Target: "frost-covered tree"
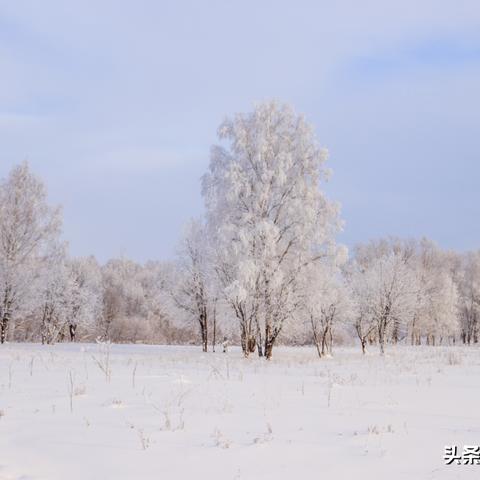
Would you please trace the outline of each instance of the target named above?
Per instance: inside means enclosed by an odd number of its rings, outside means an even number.
[[[144,340],[153,343],[165,343],[170,344],[181,343],[185,343],[191,340],[192,333],[190,328],[184,328],[183,322],[178,319],[177,311],[173,304],[171,296],[171,291],[176,279],[176,265],[172,262],[153,262],[151,261],[146,263],[139,274],[138,279],[142,287],[144,295],[146,322],[148,326],[148,338]]]
[[[474,343],[478,343],[480,338],[480,251],[466,253],[461,259],[460,270],[457,276],[457,283],[459,291],[459,312],[461,327],[462,342],[467,344]]]
[[[10,321],[21,313],[25,313],[29,308],[29,303],[34,297],[32,290],[35,278],[39,274],[41,266],[50,253],[52,244],[57,242],[61,227],[61,217],[59,209],[50,207],[47,203],[46,191],[43,184],[36,176],[31,173],[27,162],[13,168],[7,179],[3,180],[0,185],[0,342],[4,343],[7,337],[8,328]]]
[[[212,148],[209,170],[203,179],[203,194],[206,202],[209,231],[214,238],[217,255],[216,266],[222,291],[227,303],[231,305],[240,325],[242,344],[245,355],[250,351],[251,339],[256,337],[259,353],[271,358],[273,347],[286,322],[299,307],[301,275],[307,266],[335,253],[335,235],[339,229],[338,206],[328,200],[319,188],[320,183],[328,178],[328,171],[325,167],[326,152],[319,147],[311,126],[289,107],[272,102],[259,104],[250,114],[240,114],[223,122],[218,131],[220,139],[226,142],[227,146],[216,146]]]
[[[304,277],[304,290],[301,304],[305,310],[308,322],[311,328],[313,340],[317,350],[318,356],[321,357],[332,354],[333,338],[334,331],[340,322],[346,322],[352,314],[352,304],[346,287],[340,273],[339,269],[334,265],[325,266],[313,264],[308,268]]]
[[[144,338],[147,327],[146,314],[145,293],[140,278],[142,270],[141,266],[130,260],[123,258],[110,260],[102,269],[102,275],[103,301],[99,335],[103,339],[113,341],[136,341]]]
[[[374,335],[377,330],[377,324],[371,304],[371,293],[369,290],[370,286],[365,281],[365,268],[360,266],[357,262],[352,262],[345,270],[344,275],[348,286],[349,296],[352,303],[354,313],[350,318],[352,322],[353,329],[360,342],[363,354],[366,353],[368,341]]]
[[[42,344],[52,344],[56,342],[59,336],[63,336],[72,313],[71,304],[73,289],[73,283],[67,264],[65,249],[60,245],[56,250],[42,266],[41,274],[38,280],[38,313],[36,316],[40,321],[40,328]]]
[[[356,305],[356,318],[354,326],[364,351],[368,340],[373,338],[383,344],[389,340],[396,342],[408,336],[413,344],[420,344],[423,336],[429,344],[454,339],[458,329],[457,309],[458,297],[456,282],[452,273],[452,262],[449,254],[440,250],[433,242],[424,238],[419,241],[388,238],[357,246],[354,260],[345,271],[352,297]],[[387,301],[388,297],[395,299],[394,303]],[[390,317],[389,322],[380,320]],[[384,299],[382,303],[377,303],[380,298]],[[390,315],[380,315],[382,311]]]
[[[454,339],[459,332],[458,311],[458,291],[452,279],[446,272],[442,271],[435,278],[435,285],[432,294],[428,299],[428,316],[430,323],[428,330],[428,341],[434,346],[438,340],[440,344],[445,340]]]
[[[454,338],[458,331],[458,291],[448,267],[448,261],[445,254],[432,242],[424,238],[418,243],[415,257],[411,265],[416,275],[417,285],[416,302],[412,320],[409,326],[412,344],[420,344],[423,335],[429,344],[435,344],[437,340],[441,341],[448,338]]]
[[[200,333],[203,352],[208,352],[208,330],[210,313],[214,316],[216,301],[210,278],[209,254],[208,241],[204,227],[199,221],[191,220],[187,226],[180,248],[177,269],[177,281],[172,292],[172,297],[176,306],[198,325]]]
[[[242,271],[243,279],[242,278],[243,285],[241,285],[237,277],[239,267],[236,263],[233,258],[229,256],[227,249],[221,251],[217,249],[214,255],[216,277],[219,287],[218,291],[224,303],[230,308],[238,322],[240,329],[240,337],[241,347],[246,357],[258,347],[259,356],[263,356],[262,334],[258,317],[260,306],[260,294],[258,286],[255,285],[255,278],[247,273],[243,267]],[[249,265],[245,262],[244,267]]]
[[[381,355],[385,354],[385,346],[388,336],[392,337],[394,341],[397,341],[401,330],[406,330],[406,326],[414,311],[417,291],[416,277],[406,263],[404,255],[399,252],[391,252],[374,257],[359,265],[359,269],[355,279],[361,286],[357,287],[363,298],[361,306],[362,310],[358,315],[365,315],[375,321]]]
[[[68,324],[68,334],[71,341],[75,341],[79,327],[86,331],[92,331],[96,322],[101,316],[102,301],[103,295],[101,270],[95,258],[91,257],[74,259],[67,262],[68,277],[70,285],[69,298],[69,306],[70,312],[67,320]]]

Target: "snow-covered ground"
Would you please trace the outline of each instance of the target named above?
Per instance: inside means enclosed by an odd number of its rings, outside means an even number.
[[[311,348],[276,348],[271,363],[253,357],[245,361],[235,348],[227,353],[202,354],[197,347],[170,347],[131,345],[112,345],[109,352],[101,345],[62,344],[51,346],[9,344],[0,347],[0,479],[44,480],[255,479],[447,479],[480,478],[480,465],[444,466],[444,445],[478,445],[480,441],[480,351],[476,348],[448,347],[390,347],[385,359],[375,353],[363,357],[358,349],[337,349],[334,358],[319,360]]]

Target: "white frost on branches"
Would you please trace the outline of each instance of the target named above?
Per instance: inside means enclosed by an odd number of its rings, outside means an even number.
[[[270,102],[258,105],[250,114],[240,114],[223,122],[219,129],[219,138],[226,142],[227,146],[213,146],[209,170],[202,181],[210,234],[214,237],[217,252],[216,267],[223,293],[231,306],[240,324],[243,351],[247,356],[255,341],[261,353],[270,358],[273,346],[287,319],[291,318],[298,306],[300,278],[307,266],[336,254],[335,235],[339,231],[338,205],[328,200],[318,186],[330,176],[325,166],[327,152],[319,147],[311,126],[288,106]]]

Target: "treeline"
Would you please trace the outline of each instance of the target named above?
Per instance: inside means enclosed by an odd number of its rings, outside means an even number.
[[[0,186],[0,341],[95,341],[200,344],[205,352],[224,338],[241,346],[245,356],[254,353],[270,359],[275,344],[315,345],[319,356],[331,355],[334,343],[358,341],[363,351],[375,343],[383,354],[387,344],[402,342],[429,345],[479,342],[480,297],[480,251],[468,253],[444,251],[429,240],[384,239],[357,246],[351,254],[334,240],[342,226],[338,205],[327,198],[320,188],[331,172],[324,166],[328,155],[318,144],[311,127],[289,107],[272,102],[258,105],[253,112],[228,119],[218,128],[221,145],[213,146],[209,170],[201,181],[206,210],[204,218],[188,223],[176,259],[168,262],[151,262],[141,265],[122,257],[101,265],[93,258],[71,258],[61,238],[61,210],[48,205],[44,184],[23,164],[14,168]]]
[[[46,343],[68,340],[128,342],[175,343],[185,343],[194,341],[195,337],[189,324],[176,312],[172,312],[169,287],[172,283],[172,265],[153,262],[141,265],[126,259],[114,259],[101,266],[93,257],[83,258],[69,258],[66,244],[61,241],[61,210],[47,205],[45,188],[40,179],[30,172],[28,164],[24,163],[14,168],[0,186],[0,339],[2,344],[8,339],[16,341],[39,341]]]

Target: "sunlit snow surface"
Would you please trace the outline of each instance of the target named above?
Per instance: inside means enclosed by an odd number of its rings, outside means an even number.
[[[0,480],[31,480],[266,479],[441,479],[480,478],[480,466],[444,466],[444,445],[478,445],[480,441],[480,349],[473,347],[389,347],[386,358],[381,358],[375,350],[362,358],[359,348],[337,349],[333,358],[319,360],[311,348],[276,348],[271,362],[256,358],[243,359],[239,350],[204,354],[196,347],[172,347],[129,345],[111,345],[109,354],[101,345],[63,344],[52,346],[7,344],[0,347]]]

